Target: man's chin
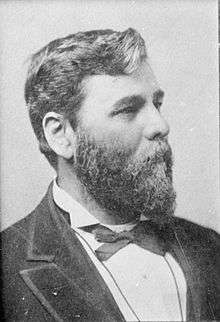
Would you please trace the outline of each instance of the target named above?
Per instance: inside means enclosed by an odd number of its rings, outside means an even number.
[[[174,215],[176,195],[172,185],[168,179],[167,184],[156,188],[156,186],[151,187],[147,186],[143,187],[142,188],[141,192],[136,190],[134,191],[130,190],[129,192],[124,193],[121,191],[115,191],[115,195],[110,198],[107,196],[99,200],[100,204],[104,205],[106,210],[111,212],[111,213],[121,217],[123,219],[128,218],[136,218],[142,215],[149,219],[162,222],[167,220]]]

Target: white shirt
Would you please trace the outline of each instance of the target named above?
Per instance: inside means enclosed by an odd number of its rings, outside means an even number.
[[[95,255],[95,250],[103,244],[96,241],[93,235],[78,228],[99,223],[97,219],[93,216],[80,204],[62,189],[58,187],[56,180],[54,180],[53,189],[53,195],[55,203],[62,209],[70,214],[71,226],[80,241],[110,290],[114,298],[126,321],[182,321],[181,314],[181,309],[184,322],[186,317],[186,283],[184,275],[179,265],[169,253],[166,253],[164,257],[153,253],[134,244],[129,244],[115,254],[105,262],[100,262]],[[136,225],[131,223],[122,225],[106,226],[115,231],[130,230]],[[179,304],[177,291],[178,289],[181,308]]]

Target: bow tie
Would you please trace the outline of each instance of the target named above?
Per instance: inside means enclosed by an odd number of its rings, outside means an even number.
[[[103,244],[95,251],[97,258],[101,261],[107,260],[118,251],[126,246],[131,243],[133,243],[147,250],[159,255],[164,256],[166,252],[166,245],[164,237],[164,228],[158,224],[154,222],[150,221],[140,221],[131,231],[124,231],[117,233],[106,227],[99,224],[83,227],[80,228],[87,232],[94,234],[95,239]]]

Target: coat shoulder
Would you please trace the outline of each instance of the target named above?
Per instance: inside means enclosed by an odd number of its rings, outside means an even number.
[[[21,258],[21,255],[26,248],[30,241],[30,231],[39,213],[44,213],[48,211],[47,207],[47,203],[49,187],[47,193],[33,211],[23,218],[7,228],[0,233],[1,246],[2,250],[2,260],[10,259],[14,261],[17,257]]]
[[[10,259],[14,262],[17,256],[19,258],[29,242],[29,230],[31,221],[34,219],[35,215],[35,210],[28,215],[14,224],[10,226],[1,232],[0,236],[1,238],[2,258],[3,264],[4,266],[4,261]]]
[[[210,228],[202,226],[198,224],[180,217],[175,217],[173,221],[173,226],[175,231],[178,235],[180,238],[184,239],[185,243],[189,245],[190,246],[200,247],[204,249],[208,249],[212,252],[219,255],[220,257],[220,234],[214,230]]]

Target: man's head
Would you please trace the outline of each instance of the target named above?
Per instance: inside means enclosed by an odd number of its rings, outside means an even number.
[[[150,216],[159,213],[166,215],[172,214],[175,197],[172,185],[172,164],[171,151],[167,141],[169,129],[167,124],[160,114],[160,107],[162,103],[164,93],[159,87],[148,62],[144,42],[140,35],[133,29],[129,29],[124,32],[104,31],[94,31],[72,35],[62,39],[55,40],[33,56],[32,63],[29,72],[25,90],[26,101],[29,108],[31,121],[40,144],[40,148],[54,167],[58,167],[58,161],[63,159],[93,198],[105,209],[113,213],[118,213],[126,220],[126,214],[132,212],[138,215],[144,213]]]
[[[146,56],[144,41],[134,29],[129,29],[124,32],[117,32],[110,30],[99,30],[84,32],[80,32],[51,42],[36,53],[32,57],[25,86],[25,99],[27,104],[32,125],[35,133],[38,139],[41,152],[45,154],[50,163],[56,168],[57,164],[57,156],[48,144],[43,128],[43,120],[47,112],[53,111],[61,115],[65,119],[69,120],[73,128],[76,128],[78,121],[78,112],[85,96],[83,82],[84,80],[93,75],[115,75],[130,74],[140,63]]]

